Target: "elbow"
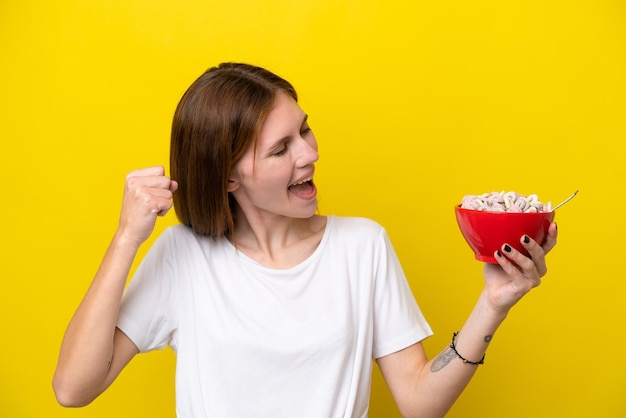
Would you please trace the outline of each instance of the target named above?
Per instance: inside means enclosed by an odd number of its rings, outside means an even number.
[[[52,385],[56,400],[61,406],[69,408],[77,408],[89,405],[95,398],[85,396],[84,391],[69,382],[64,382],[56,376],[53,379]]]
[[[55,396],[58,403],[60,405],[67,408],[77,408],[86,406],[90,404],[93,399],[86,399],[76,395],[69,391],[63,390],[55,387],[54,390]]]
[[[80,402],[69,397],[60,396],[59,394],[56,394],[56,399],[59,405],[66,408],[79,408],[88,405],[88,403]]]

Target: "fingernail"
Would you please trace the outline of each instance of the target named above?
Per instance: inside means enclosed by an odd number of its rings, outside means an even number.
[[[527,244],[530,242],[530,239],[526,234],[523,239],[523,242]]]
[[[502,255],[498,249],[497,254],[497,256],[500,257],[502,257]]]
[[[508,253],[511,252],[511,248],[508,244],[504,246],[504,251]]]

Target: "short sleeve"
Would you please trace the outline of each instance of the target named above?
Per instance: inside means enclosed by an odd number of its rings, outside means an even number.
[[[176,317],[175,313],[176,287],[172,254],[173,236],[171,229],[168,229],[157,239],[140,264],[132,278],[124,294],[121,308],[117,323],[117,327],[129,337],[141,352],[164,348],[168,344],[174,346],[173,340],[176,328]]]
[[[376,250],[374,300],[374,331],[373,358],[379,358],[403,349],[432,335],[432,331],[416,302],[394,249],[384,228],[379,238]]]

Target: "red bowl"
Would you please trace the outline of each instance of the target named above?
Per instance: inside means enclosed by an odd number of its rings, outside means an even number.
[[[497,264],[493,254],[506,243],[528,256],[527,251],[522,247],[520,240],[523,235],[527,235],[539,243],[543,243],[547,235],[548,229],[555,216],[554,212],[523,213],[507,212],[493,212],[465,209],[457,205],[455,209],[456,219],[463,236],[475,254],[475,258],[480,261]]]

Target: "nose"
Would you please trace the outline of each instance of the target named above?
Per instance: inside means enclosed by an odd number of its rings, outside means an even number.
[[[314,163],[319,160],[318,147],[315,137],[311,134],[310,138],[305,137],[301,137],[300,144],[299,163],[298,166],[303,167]]]

